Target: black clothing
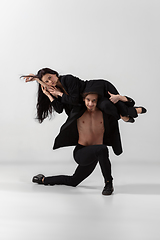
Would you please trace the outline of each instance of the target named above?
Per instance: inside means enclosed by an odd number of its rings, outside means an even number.
[[[71,111],[73,106],[68,104],[63,104],[61,100],[61,98],[59,95],[58,98],[54,97],[54,101],[51,102],[51,104],[56,112],[60,114],[61,113],[63,112],[63,108],[68,116],[69,115]]]
[[[53,149],[56,149],[61,147],[70,146],[74,146],[78,144],[78,140],[79,136],[77,126],[77,119],[81,117],[86,110],[86,106],[82,106],[80,107],[74,107],[71,112],[65,123],[61,126],[60,132],[56,138],[54,144]],[[105,130],[103,140],[103,144],[108,146],[112,146],[113,150],[116,155],[120,155],[122,153],[122,149],[120,135],[119,131],[118,122],[114,117],[105,113],[103,113],[104,124],[104,128]]]
[[[64,108],[67,115],[69,115],[74,105],[75,106],[80,106],[83,102],[82,94],[85,88],[86,84],[86,82],[74,76],[67,74],[69,75],[64,75],[59,77],[59,80],[64,88],[68,94],[68,95],[65,93],[64,92],[62,97],[59,96],[58,98],[54,97],[54,101],[52,101],[51,105],[53,106],[54,110],[58,113],[62,113]]]
[[[133,107],[135,103],[134,100],[126,96],[128,100],[128,102],[125,102],[119,101],[115,104],[114,104],[109,100],[110,96],[108,92],[109,92],[116,95],[119,94],[119,93],[112,83],[106,80],[91,80],[86,82],[86,86],[84,90],[84,94],[85,93],[93,92],[98,94],[99,96],[99,98],[97,106],[100,110],[115,117],[117,120],[120,119],[120,115],[125,116],[129,116],[134,117],[134,118],[138,116],[136,111],[134,107]]]
[[[97,164],[98,161],[104,178],[104,182],[107,183],[107,181],[112,181],[111,169],[111,165],[108,154],[108,150],[106,146],[104,145],[99,145],[83,146],[78,144],[75,148],[73,153],[75,161],[79,164],[72,176],[62,175],[47,177],[45,177],[44,182],[45,185],[56,185],[54,184],[60,185],[64,185],[71,186],[75,187],[85,179],[92,173],[95,168]]]
[[[120,118],[120,114],[123,116],[131,115],[129,116],[133,117],[137,117],[137,114],[135,108],[133,107],[135,103],[133,99],[129,98],[127,98],[131,100],[130,101],[125,103],[120,101],[116,104],[114,104],[109,100],[110,94],[109,96],[108,91],[113,94],[119,94],[117,90],[112,83],[108,82],[110,81],[99,79],[101,80],[88,80],[84,81],[72,75],[68,74],[69,75],[64,75],[59,77],[59,80],[64,88],[68,94],[68,95],[64,92],[62,97],[54,98],[55,99],[52,103],[53,108],[56,112],[60,113],[65,109],[66,114],[69,115],[71,110],[72,110],[73,106],[79,106],[83,104],[83,100],[82,96],[83,92],[95,92],[99,95],[100,99],[97,106],[101,110],[108,114],[110,114],[116,118],[117,120]]]
[[[119,101],[115,104],[114,104],[108,99],[104,97],[104,98],[99,99],[97,106],[101,111],[111,115],[115,117],[115,119],[119,120],[120,119],[120,115],[125,116],[130,116],[134,118],[136,118],[138,115],[136,110],[132,105],[134,104],[134,100],[126,96],[128,100],[128,102],[125,102]]]
[[[69,75],[64,75],[59,77],[59,80],[64,88],[68,94],[68,95],[64,93],[61,101],[63,104],[67,104],[75,106],[76,104],[76,106],[82,103],[83,101],[82,94],[85,88],[86,84],[86,82],[80,79],[79,78],[68,74]]]

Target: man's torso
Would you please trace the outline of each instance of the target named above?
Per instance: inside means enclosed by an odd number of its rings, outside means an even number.
[[[77,125],[78,129],[79,137],[78,143],[85,146],[92,145],[96,145],[103,144],[104,125],[103,119],[103,115],[101,111],[97,109],[97,110],[92,113],[89,113],[87,110],[77,121]]]

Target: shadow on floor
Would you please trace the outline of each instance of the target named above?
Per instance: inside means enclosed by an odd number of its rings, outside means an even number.
[[[63,185],[59,185],[49,186],[51,185],[46,186],[33,183],[25,182],[26,183],[20,182],[1,182],[0,187],[0,193],[1,191],[14,192],[18,192],[25,193],[23,192],[34,193],[45,193],[64,194],[83,194],[83,192],[87,192],[91,194],[96,194],[97,191],[99,191],[99,187],[98,186],[94,186],[80,185],[76,187],[65,186]]]
[[[119,185],[115,186],[115,194],[133,194],[137,195],[135,194],[146,195],[160,195],[160,184],[130,184],[126,185]]]
[[[17,182],[18,183],[12,182],[13,183],[9,182],[2,183],[1,181],[0,187],[0,191],[22,192],[29,192],[36,193],[41,192],[52,193],[57,194],[55,193],[64,194],[84,194],[82,193],[95,194],[100,192],[103,188],[103,186],[98,186],[80,185],[74,188],[74,187],[65,186],[61,185],[49,186],[37,185],[37,184]],[[114,195],[119,194],[124,194],[145,195],[160,195],[160,184],[126,184],[124,185],[116,185],[114,186],[115,192],[114,190]]]

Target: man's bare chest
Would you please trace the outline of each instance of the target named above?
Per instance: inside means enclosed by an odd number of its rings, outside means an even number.
[[[104,127],[103,115],[101,111],[99,111],[94,114],[90,114],[86,113],[81,116],[78,120],[78,122],[77,120],[79,130],[87,131],[88,133],[88,131],[96,133],[96,132],[103,131]]]

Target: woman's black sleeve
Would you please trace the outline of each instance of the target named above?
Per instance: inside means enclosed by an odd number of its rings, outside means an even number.
[[[80,81],[82,81],[78,78],[71,75],[67,75],[65,78],[64,83],[64,87],[68,94],[68,95],[64,93],[63,94],[61,101],[62,103],[72,105],[79,105],[80,95]]]
[[[60,114],[61,113],[62,113],[64,108],[63,104],[60,100],[60,97],[57,98],[59,99],[55,98],[53,99],[55,100],[51,102],[51,104],[56,112]]]

